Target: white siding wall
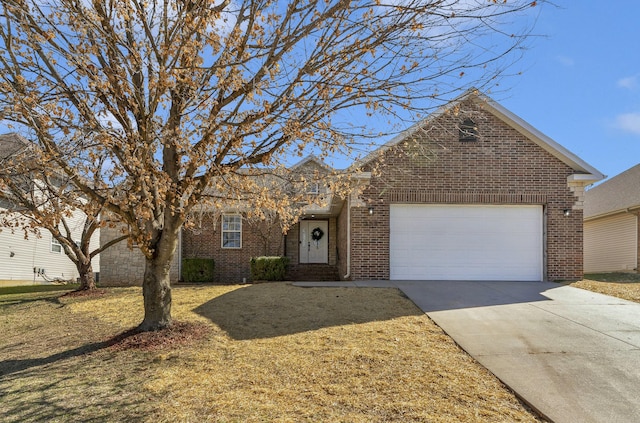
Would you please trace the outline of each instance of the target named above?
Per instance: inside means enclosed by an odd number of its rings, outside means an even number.
[[[584,223],[584,269],[585,273],[594,272],[621,271],[634,270],[637,266],[637,247],[638,243],[637,234],[637,218],[634,214],[624,213],[602,218]]]
[[[51,234],[45,230],[41,230],[41,239],[30,233],[28,239],[24,239],[24,233],[17,230],[13,235],[9,229],[3,228],[0,234],[0,280],[9,281],[26,281],[45,282],[42,277],[34,275],[33,268],[45,268],[47,277],[54,278],[74,279],[79,276],[75,266],[63,252],[58,253],[51,251]],[[73,233],[77,235],[79,241],[84,219],[82,212],[77,211],[72,218],[67,220]],[[91,249],[99,247],[99,229],[91,239]],[[93,259],[93,272],[99,272],[99,255]]]

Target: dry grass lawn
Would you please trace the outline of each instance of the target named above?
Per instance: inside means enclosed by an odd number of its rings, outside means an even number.
[[[633,273],[605,273],[601,274],[586,274],[584,280],[570,284],[572,286],[604,294],[636,302],[640,302],[640,275]]]
[[[142,296],[139,288],[110,289],[98,297],[64,297],[52,292],[0,295],[0,414],[5,422],[45,421],[240,422],[539,422],[500,382],[462,350],[396,289],[300,288],[280,283],[244,286],[175,287],[172,313],[179,322],[192,322],[202,336],[149,348],[136,348],[113,342],[114,337],[139,323],[142,317]]]

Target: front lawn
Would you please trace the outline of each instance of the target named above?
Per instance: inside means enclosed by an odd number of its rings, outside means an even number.
[[[11,294],[17,294],[32,293],[52,291],[66,291],[76,289],[79,287],[79,284],[54,284],[46,285],[39,284],[35,285],[6,286],[0,286],[0,296]]]
[[[584,274],[584,280],[570,284],[572,286],[604,294],[636,302],[640,302],[640,274],[634,273],[628,273],[619,272],[615,273],[610,273],[588,274]]]
[[[50,292],[0,296],[0,414],[5,422],[51,421],[248,422],[502,422],[539,421],[500,382],[453,343],[451,339],[396,289],[300,288],[281,283],[244,286],[177,287],[173,291],[173,316],[180,324],[173,334],[145,344],[136,336],[121,335],[142,320],[142,296],[139,288],[106,289],[98,297],[66,296]]]

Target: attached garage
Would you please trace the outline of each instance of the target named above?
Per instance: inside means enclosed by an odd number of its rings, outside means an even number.
[[[535,281],[543,280],[544,269],[543,236],[543,208],[538,205],[453,205],[391,204],[390,209],[390,280],[512,280]]]
[[[337,244],[344,279],[363,280],[391,279],[398,280],[580,280],[583,275],[583,207],[586,187],[604,178],[600,172],[508,110],[475,90],[471,90],[401,133],[354,164],[353,169],[362,169],[358,181],[360,192],[349,197],[338,221],[339,234],[344,234],[347,242]]]

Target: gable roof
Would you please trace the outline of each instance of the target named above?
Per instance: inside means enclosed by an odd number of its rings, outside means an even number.
[[[581,175],[580,180],[586,183],[593,183],[604,179],[605,175],[553,140],[535,128],[519,117],[476,89],[472,88],[457,98],[446,104],[424,119],[399,134],[395,137],[354,164],[354,167],[360,167],[378,158],[381,153],[391,148],[412,135],[422,127],[428,124],[463,102],[469,100],[479,104],[482,108],[495,116],[561,161],[569,166]]]
[[[316,155],[310,154],[295,164],[290,168],[293,170],[300,169],[309,163],[315,163],[316,165],[324,170],[330,171],[332,168],[319,158]]]
[[[8,158],[13,155],[29,147],[30,143],[20,135],[13,133],[9,133],[0,135],[0,160]]]
[[[585,192],[584,215],[585,219],[594,218],[625,211],[634,208],[640,208],[640,164],[639,164],[617,175],[597,186],[592,188]]]

